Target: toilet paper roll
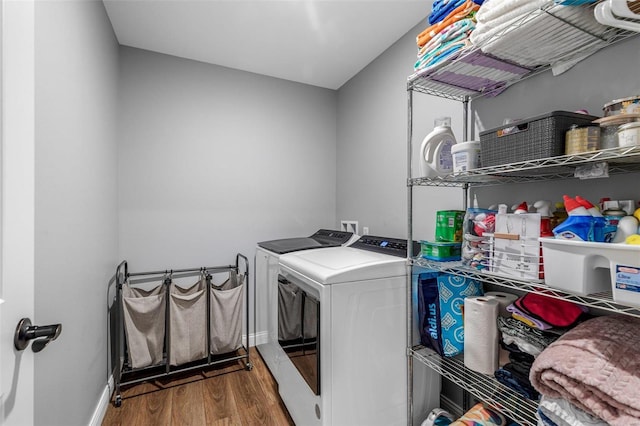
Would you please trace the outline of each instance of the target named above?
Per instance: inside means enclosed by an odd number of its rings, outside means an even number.
[[[511,313],[506,310],[506,307],[513,303],[518,299],[518,295],[510,293],[504,292],[494,291],[486,292],[485,295],[487,297],[492,297],[496,299],[499,303],[499,315],[503,317],[511,317]]]
[[[492,374],[498,369],[499,359],[499,353],[497,319],[500,305],[497,299],[492,297],[479,296],[465,298],[464,303],[464,363],[466,367],[474,371],[486,374]]]

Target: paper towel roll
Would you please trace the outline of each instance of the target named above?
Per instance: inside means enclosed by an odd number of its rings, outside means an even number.
[[[518,297],[518,295],[510,293],[495,291],[487,292],[486,291],[485,296],[488,297],[490,296],[498,300],[499,304],[499,315],[503,317],[511,317],[511,313],[506,310],[506,307],[516,301]]]
[[[464,298],[464,363],[467,368],[485,374],[492,374],[498,369],[499,355],[497,319],[500,305],[496,298],[481,296]]]

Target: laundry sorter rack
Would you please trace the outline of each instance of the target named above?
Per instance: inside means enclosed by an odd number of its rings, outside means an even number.
[[[246,370],[252,370],[249,351],[249,292],[247,286],[249,279],[248,258],[238,252],[234,265],[129,273],[127,260],[123,261],[116,267],[115,282],[115,301],[109,317],[110,326],[116,331],[110,335],[109,353],[116,358],[112,369],[114,381],[114,403],[117,408],[122,404],[121,386],[129,385],[232,361],[244,360]],[[199,281],[189,289],[177,287],[174,280],[189,277],[200,277]],[[184,352],[194,340],[202,343],[203,350],[192,352],[192,358],[185,358]],[[160,284],[151,290],[143,289],[132,290],[135,286],[158,281]],[[177,354],[172,354],[172,337],[178,341],[186,339],[186,344],[181,343],[174,349]],[[214,279],[229,277],[222,284],[215,284]],[[205,325],[192,319],[204,319]],[[136,352],[145,355],[133,357]],[[225,308],[224,303],[234,304]],[[244,322],[242,315],[244,300]],[[206,336],[200,336],[205,329]],[[149,357],[147,351],[154,352]]]

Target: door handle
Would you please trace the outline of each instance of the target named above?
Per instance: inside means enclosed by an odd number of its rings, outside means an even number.
[[[50,342],[56,339],[60,335],[62,328],[61,324],[57,324],[42,326],[33,326],[29,318],[22,318],[18,324],[14,336],[14,345],[17,350],[22,351],[28,346],[30,340],[34,340],[32,347],[33,352],[39,352],[45,348]]]

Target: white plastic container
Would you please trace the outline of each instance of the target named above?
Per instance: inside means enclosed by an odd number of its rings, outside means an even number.
[[[640,122],[633,122],[619,126],[617,131],[618,137],[618,145],[622,147],[634,146],[635,145],[640,145]]]
[[[584,295],[608,291],[613,291],[613,300],[618,303],[626,305],[640,306],[640,246],[623,244],[587,242],[571,240],[563,240],[551,238],[541,238],[543,253],[545,273],[545,282],[548,286],[572,293]]]
[[[453,173],[460,173],[475,169],[480,167],[480,141],[468,141],[466,142],[460,142],[455,144],[451,147],[451,151],[453,159]]]
[[[421,145],[420,156],[420,169],[421,177],[425,177],[429,178],[451,174],[453,171],[453,160],[451,152],[452,147],[456,142],[453,132],[450,126],[450,117],[443,117],[435,120],[435,128],[424,139]]]

